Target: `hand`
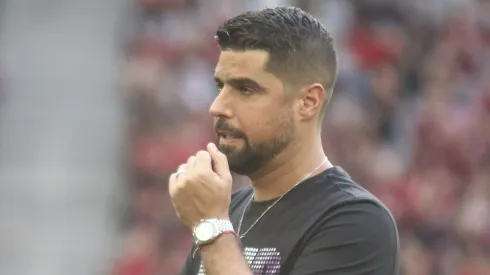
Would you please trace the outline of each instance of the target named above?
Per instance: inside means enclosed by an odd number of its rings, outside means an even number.
[[[231,198],[232,178],[229,168],[226,156],[220,152],[214,144],[210,143],[207,147],[208,151],[199,151],[195,156],[191,156],[186,164],[181,165],[175,174],[171,175],[169,181],[169,192],[173,206],[179,219],[191,230],[200,223],[201,219],[209,219],[213,218],[222,219],[229,219],[228,211]]]

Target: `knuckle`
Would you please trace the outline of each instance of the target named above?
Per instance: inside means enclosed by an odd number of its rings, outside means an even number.
[[[201,171],[196,171],[195,176],[196,179],[199,180],[205,178],[207,177],[205,176],[207,176],[205,172]]]
[[[227,159],[226,155],[222,154],[224,153],[219,152],[216,157],[220,159],[220,160],[224,160],[227,161]]]
[[[209,152],[202,150],[201,150],[195,155],[198,157],[205,157],[209,156]]]
[[[186,186],[184,184],[180,184],[182,185],[177,186],[175,190],[177,194],[178,194],[185,190]]]
[[[193,176],[194,176],[199,179],[208,177],[209,176],[209,172],[204,169],[201,167],[197,169],[196,169],[193,174]]]
[[[185,193],[186,187],[185,185],[180,185],[176,187],[174,191],[174,197],[178,197],[182,194]]]
[[[192,180],[192,176],[186,175],[181,174],[181,176],[179,176],[179,180],[180,180],[178,187],[181,188],[182,188],[188,185],[188,183]]]

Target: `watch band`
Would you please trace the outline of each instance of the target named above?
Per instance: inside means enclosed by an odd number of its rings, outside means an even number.
[[[235,233],[235,231],[231,222],[232,221],[227,220],[209,219],[207,220],[202,220],[205,221],[211,221],[215,223],[219,232],[219,234],[228,233],[232,232]]]

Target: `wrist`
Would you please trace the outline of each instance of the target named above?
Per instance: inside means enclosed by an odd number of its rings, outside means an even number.
[[[236,235],[235,231],[231,222],[229,219],[202,219],[199,224],[194,227],[193,232],[194,241],[197,246],[201,246],[206,245],[211,243],[221,235],[230,233]]]
[[[194,241],[196,245],[196,249],[193,254],[194,254],[203,247],[207,246],[212,244],[224,235],[234,235],[234,238],[236,238],[236,234],[232,224],[229,219],[204,219],[194,228],[193,233]]]
[[[213,243],[206,245],[201,246],[199,249],[202,253],[206,253],[223,246],[229,247],[231,245],[238,245],[239,247],[239,239],[237,235],[228,233],[229,234],[222,234],[218,237],[216,239]]]
[[[226,215],[206,215],[206,217],[196,221],[195,220],[190,223],[188,223],[186,227],[190,229],[193,233],[196,228],[196,227],[200,225],[203,221],[214,220],[226,221],[230,221],[230,219],[229,215],[225,214]]]

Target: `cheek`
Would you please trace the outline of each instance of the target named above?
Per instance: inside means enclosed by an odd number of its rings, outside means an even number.
[[[268,96],[263,96],[265,97],[255,98],[248,102],[242,102],[233,106],[235,118],[238,120],[239,126],[246,135],[249,140],[256,143],[270,140],[283,135],[293,127],[290,123],[294,123],[292,118],[293,112],[292,106],[287,106],[281,102],[285,99]]]
[[[250,116],[244,124],[243,128],[246,134],[248,139],[252,141],[259,141],[268,140],[271,135],[271,125],[273,125],[268,118],[264,118],[263,116],[257,117],[259,116]]]
[[[249,140],[254,141],[261,141],[269,139],[271,137],[271,133],[276,126],[271,116],[271,112],[255,111],[247,112],[239,118],[239,123],[241,128],[244,132]]]
[[[270,140],[282,136],[286,134],[290,135],[293,125],[290,123],[293,123],[291,117],[286,117],[284,113],[270,112],[263,112],[261,113],[256,113],[252,115],[245,117],[241,124],[243,130],[247,136],[248,139],[253,142],[261,142]]]

